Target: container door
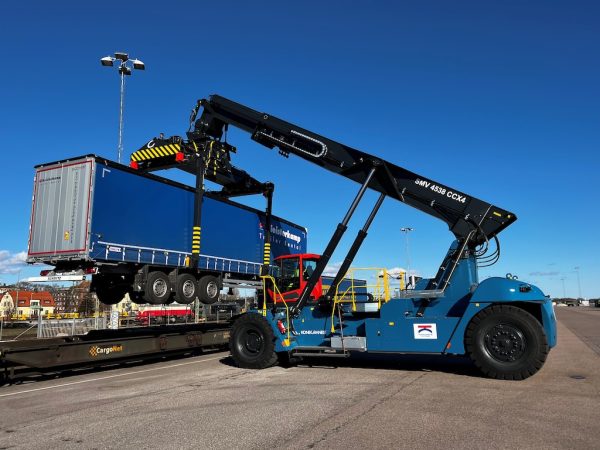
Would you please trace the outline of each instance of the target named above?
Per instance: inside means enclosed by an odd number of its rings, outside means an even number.
[[[38,169],[35,179],[28,256],[29,260],[34,261],[39,258],[46,259],[50,256],[62,259],[86,253],[87,248],[89,215],[91,200],[91,183],[94,164],[93,158],[84,160],[67,162]]]

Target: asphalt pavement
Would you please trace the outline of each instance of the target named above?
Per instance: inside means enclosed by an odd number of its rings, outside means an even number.
[[[275,367],[261,371],[245,370],[234,367],[226,351],[196,357],[100,371],[0,388],[0,448],[44,449],[163,448],[226,449],[279,448],[318,449],[411,448],[478,449],[483,448],[600,449],[600,428],[596,425],[600,402],[600,359],[594,348],[593,322],[600,327],[600,315],[577,308],[559,310],[559,343],[540,372],[526,381],[499,381],[482,378],[468,361],[460,358],[407,357],[345,361],[322,360],[289,368]]]

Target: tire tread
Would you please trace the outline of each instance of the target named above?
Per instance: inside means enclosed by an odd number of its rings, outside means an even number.
[[[546,336],[541,325],[533,315],[523,309],[510,305],[493,305],[482,310],[472,318],[465,332],[465,349],[477,368],[485,375],[491,378],[509,380],[523,380],[535,374],[541,369],[545,362],[549,353],[549,348]],[[511,372],[503,372],[499,371],[478,354],[477,344],[475,341],[475,336],[480,324],[493,315],[513,316],[514,317],[519,316],[535,328],[537,327],[541,345],[536,351],[534,356],[527,362],[526,366]]]

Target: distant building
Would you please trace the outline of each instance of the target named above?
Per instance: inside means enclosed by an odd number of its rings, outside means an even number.
[[[55,301],[56,308],[55,311],[57,314],[61,314],[69,312],[75,312],[77,308],[71,308],[70,301],[70,288],[59,288],[54,290],[53,294]]]
[[[55,313],[55,301],[52,295],[46,291],[40,291],[36,292],[19,290],[11,290],[6,292],[0,301],[1,304],[8,300],[7,295],[14,306],[13,307],[13,313],[30,318],[31,317],[35,317],[40,313],[43,315]]]
[[[14,303],[12,298],[6,289],[5,290],[0,291],[0,318],[7,318],[13,313],[14,309]]]

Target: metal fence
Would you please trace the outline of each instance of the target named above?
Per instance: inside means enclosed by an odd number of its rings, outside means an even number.
[[[40,338],[48,338],[62,336],[70,336],[87,333],[88,331],[102,329],[107,329],[109,321],[107,317],[100,316],[95,318],[71,319],[52,320],[42,319],[38,322],[37,337]]]

